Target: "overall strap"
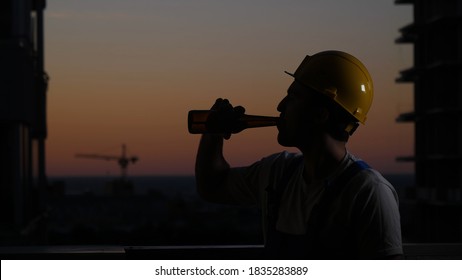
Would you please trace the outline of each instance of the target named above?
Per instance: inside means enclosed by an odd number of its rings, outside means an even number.
[[[326,183],[325,189],[318,203],[313,210],[313,222],[309,222],[316,230],[327,217],[328,212],[328,207],[339,194],[342,189],[347,186],[351,179],[357,175],[360,171],[367,169],[371,169],[369,165],[363,161],[359,160],[352,163],[338,176],[332,181]]]
[[[309,222],[307,236],[310,240],[311,247],[310,254],[311,256],[333,258],[337,257],[344,258],[349,256],[340,256],[324,251],[323,245],[320,241],[320,231],[330,212],[328,208],[343,188],[347,186],[350,181],[360,172],[363,170],[372,168],[365,162],[360,160],[352,163],[338,176],[333,180],[326,183],[325,189],[318,203],[312,210],[312,217]],[[352,247],[348,252],[343,252],[346,254],[350,254],[354,252]]]
[[[274,168],[271,169],[271,178],[270,183],[266,190],[267,192],[267,213],[266,242],[265,246],[268,258],[282,258],[286,257],[297,258],[309,258],[336,257],[323,250],[323,246],[319,241],[320,228],[327,217],[329,213],[329,206],[340,190],[348,184],[352,178],[362,170],[370,168],[364,161],[356,161],[351,164],[338,176],[333,180],[326,183],[326,188],[318,204],[313,208],[312,217],[309,222],[307,234],[300,236],[285,234],[276,230],[276,225],[283,192],[297,168],[302,161],[304,157],[297,157],[285,168],[280,180],[274,183]],[[289,245],[292,248],[284,248]],[[298,244],[295,249],[294,244]]]
[[[331,181],[326,182],[326,191],[330,193],[330,192],[334,192],[339,190],[337,189],[340,188],[346,185],[356,174],[365,169],[370,169],[370,166],[365,162],[361,160],[359,160],[352,163],[338,176],[333,180]]]

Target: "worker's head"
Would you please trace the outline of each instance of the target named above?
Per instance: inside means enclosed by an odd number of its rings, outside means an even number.
[[[279,142],[283,145],[296,145],[294,141],[303,141],[305,137],[317,132],[326,132],[335,139],[346,142],[360,123],[364,124],[373,98],[373,85],[371,77],[366,68],[360,61],[351,55],[338,51],[324,51],[311,56],[307,56],[293,74],[287,73],[295,78],[288,90],[288,95],[281,102],[278,107],[282,117],[280,127]]]

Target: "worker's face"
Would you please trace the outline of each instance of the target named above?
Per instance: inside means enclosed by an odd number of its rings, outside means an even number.
[[[300,148],[304,145],[309,145],[315,135],[319,130],[318,119],[320,110],[319,105],[314,101],[313,96],[309,89],[298,82],[294,81],[289,88],[286,96],[278,105],[277,109],[280,113],[280,121],[278,125],[279,134],[278,135],[278,142],[283,146]]]

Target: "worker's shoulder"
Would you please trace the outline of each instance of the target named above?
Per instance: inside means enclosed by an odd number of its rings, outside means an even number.
[[[348,152],[344,160],[345,164],[343,166],[343,173],[348,173],[349,168],[357,170],[349,176],[351,176],[350,181],[356,185],[361,182],[363,183],[358,185],[387,185],[392,186],[390,182],[377,170],[375,169],[369,164],[365,161]],[[356,169],[351,165],[356,165]]]
[[[394,196],[396,195],[396,191],[393,185],[378,171],[372,167],[368,167],[363,169],[356,174],[351,180],[349,184],[351,188],[355,188],[357,192],[362,192],[362,193],[366,192],[372,194],[370,195],[377,194],[381,194],[386,193],[391,194]]]

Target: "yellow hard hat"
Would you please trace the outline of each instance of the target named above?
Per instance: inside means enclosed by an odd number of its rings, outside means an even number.
[[[296,81],[325,95],[334,101],[342,107],[356,119],[360,122],[364,124],[373,99],[373,84],[371,76],[365,66],[355,57],[347,53],[339,51],[323,51],[310,56],[306,56],[298,68],[293,74],[285,72],[294,77]]]

